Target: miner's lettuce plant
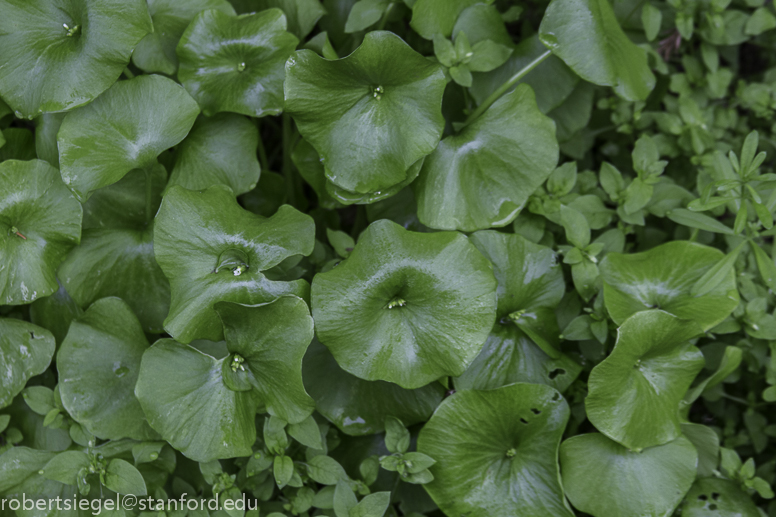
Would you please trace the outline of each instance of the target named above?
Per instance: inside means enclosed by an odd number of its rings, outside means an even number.
[[[218,0],[0,0],[0,515],[85,517],[98,505],[122,496],[151,497],[154,512],[221,517],[573,517],[776,517],[772,486],[776,483],[776,263],[774,259],[776,66],[776,11],[764,0]],[[24,499],[82,500],[89,509],[19,508]],[[146,515],[148,508],[130,505],[105,514]]]

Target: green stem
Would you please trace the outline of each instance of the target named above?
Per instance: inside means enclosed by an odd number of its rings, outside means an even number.
[[[481,115],[494,103],[513,86],[535,68],[544,61],[551,55],[551,51],[547,50],[515,74],[495,91],[479,106],[469,116],[463,126],[467,126]]]
[[[292,122],[289,115],[283,113],[282,118],[283,122],[282,127],[282,143],[283,151],[282,172],[285,179],[286,186],[287,202],[291,205],[297,207],[296,190],[292,173],[291,147],[292,133]]]
[[[388,18],[395,4],[391,3],[388,7],[383,15],[377,28],[377,30],[384,30],[385,25],[387,24]]]
[[[135,76],[129,69],[128,67],[124,69],[123,74],[127,79],[133,79]]]
[[[261,125],[259,125],[258,151],[259,159],[262,171],[269,171],[269,162],[267,156],[266,151],[261,134]]]
[[[152,180],[151,167],[144,168],[145,180],[145,214],[146,224],[150,224],[153,218],[152,209]]]

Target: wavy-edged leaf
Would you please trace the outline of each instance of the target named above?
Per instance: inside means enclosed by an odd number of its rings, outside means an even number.
[[[163,151],[177,144],[188,134],[199,112],[197,105],[181,86],[162,76],[151,75],[118,82],[91,104],[67,115],[62,123],[57,138],[62,178],[80,201],[86,201],[93,191],[117,182],[133,169],[150,167],[156,163],[157,156]]]
[[[601,434],[594,433],[575,436],[563,442],[560,448],[560,459],[565,493],[574,507],[595,517],[664,517],[672,514],[690,488],[696,476],[697,452],[690,441],[682,437],[663,445],[646,449],[640,452],[631,451]]]
[[[53,335],[47,330],[36,325],[21,320],[6,318],[0,318],[0,364],[2,364],[2,373],[0,377],[0,409],[10,405],[15,396],[23,390],[29,378],[42,373],[47,369],[54,354],[56,345]]]
[[[640,450],[672,441],[680,435],[679,405],[694,379],[704,366],[704,359],[700,351],[687,341],[703,333],[700,327],[691,321],[683,320],[663,311],[654,310],[639,312],[627,319],[618,330],[618,338],[612,353],[591,371],[588,383],[589,393],[585,401],[588,419],[602,433],[631,450]]]
[[[300,132],[322,156],[328,179],[343,189],[362,194],[385,190],[405,180],[412,165],[435,149],[442,135],[444,120],[441,112],[442,96],[446,83],[441,66],[421,56],[395,34],[384,31],[375,31],[367,34],[359,48],[347,57],[337,60],[328,60],[307,49],[299,51],[289,59],[286,65],[285,95],[287,112],[292,114]]]
[[[142,410],[134,392],[143,353],[149,346],[137,317],[125,302],[117,298],[104,298],[96,302],[79,318],[72,323],[69,331],[57,354],[57,366],[62,404],[71,416],[99,438],[109,440],[129,439],[146,440],[157,438],[156,434],[147,424]]]
[[[283,109],[283,84],[285,63],[300,41],[286,30],[286,17],[280,9],[270,9],[256,13],[232,16],[217,10],[206,10],[197,15],[183,34],[177,48],[177,54],[180,61],[178,76],[183,85],[199,104],[206,115],[227,111],[257,117],[280,114]]]
[[[264,305],[250,306],[226,302],[216,304],[215,309],[224,325],[224,333],[230,355],[227,361],[244,361],[243,367],[230,368],[237,375],[245,375],[258,395],[261,402],[270,414],[292,424],[302,422],[311,414],[314,408],[313,399],[306,393],[302,380],[302,361],[308,346],[313,338],[313,322],[306,303],[298,297],[287,296]]]
[[[561,391],[565,390],[581,371],[581,366],[558,350],[560,330],[553,310],[560,302],[565,291],[565,283],[559,262],[551,249],[531,242],[520,236],[491,231],[478,231],[469,239],[485,257],[491,261],[498,284],[497,291],[498,301],[497,320],[481,352],[472,364],[456,382],[457,389],[492,389],[516,382],[542,383],[550,385]]]
[[[0,4],[0,64],[0,94],[19,116],[31,119],[39,113],[64,111],[89,103],[114,83],[128,63],[133,49],[144,36],[153,30],[145,0],[3,0]]]
[[[549,386],[519,383],[493,390],[458,392],[444,401],[421,431],[418,440],[418,450],[437,461],[430,469],[435,479],[423,487],[446,514],[479,517],[515,515],[530,517],[573,516],[565,500],[557,461],[558,449],[569,415],[568,405],[558,392]]]
[[[30,303],[41,297],[47,296],[59,290],[55,272],[68,253],[81,239],[82,207],[62,182],[57,170],[44,161],[36,160],[26,162],[10,160],[0,163],[0,303],[7,305],[17,305]]]
[[[495,319],[496,299],[496,284],[490,264],[464,236],[453,232],[427,234],[411,232],[388,220],[381,220],[371,224],[361,236],[349,258],[330,271],[315,276],[312,287],[312,307],[318,337],[330,350],[343,369],[365,380],[387,380],[408,389],[418,388],[444,375],[460,375],[479,353]]]
[[[223,361],[202,353],[190,346],[181,344],[169,339],[163,339],[158,341],[143,354],[135,393],[151,426],[175,448],[194,461],[206,462],[218,459],[247,456],[252,455],[252,446],[256,438],[255,416],[259,401],[252,391],[233,391],[226,386],[222,377]]]
[[[315,339],[307,351],[303,365],[303,376],[306,389],[315,401],[317,411],[339,428],[343,433],[354,436],[381,433],[384,429],[386,415],[394,416],[408,426],[427,421],[444,396],[445,391],[440,383],[432,383],[414,390],[406,390],[392,383],[381,381],[365,381],[341,369],[325,346]]]
[[[630,41],[623,31],[608,0],[552,0],[545,13],[539,29],[540,40],[583,79],[596,84],[613,87],[618,96],[630,101],[645,100],[655,85],[655,77],[648,66],[646,52]]]
[[[264,272],[294,255],[310,255],[314,246],[314,224],[312,218],[284,204],[274,216],[265,219],[240,208],[230,188],[215,186],[203,191],[191,191],[175,185],[165,196],[155,221],[154,249],[157,261],[170,282],[172,295],[170,314],[165,320],[165,329],[179,341],[186,342],[199,338],[219,342],[223,337],[223,327],[213,307],[216,302],[225,301],[247,304],[265,303],[287,294],[306,297],[309,287],[305,280],[283,281],[270,280]]]
[[[410,25],[416,32],[426,39],[432,39],[435,34],[440,34],[448,39],[451,35],[455,24],[459,16],[466,8],[478,3],[478,0],[416,0],[412,8],[412,17]]]
[[[468,231],[504,226],[512,222],[536,188],[546,180],[557,164],[559,149],[555,137],[554,123],[537,109],[533,92],[529,86],[520,85],[512,92],[500,98],[483,114],[459,133],[445,138],[433,153],[426,158],[418,180],[415,184],[415,192],[418,202],[418,216],[422,223],[432,228]]]
[[[701,296],[692,296],[691,291],[696,282],[725,256],[717,249],[687,241],[675,241],[663,244],[645,252],[629,254],[609,253],[599,265],[604,282],[604,295],[607,310],[616,324],[621,324],[631,315],[640,311],[656,308],[670,313],[680,318],[694,321],[700,325],[705,332],[725,319],[738,305],[739,300],[734,271],[730,271],[712,290]]]

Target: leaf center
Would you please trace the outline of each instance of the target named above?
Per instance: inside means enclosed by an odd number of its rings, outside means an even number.
[[[249,260],[247,254],[243,251],[238,249],[230,248],[220,254],[215,268],[213,272],[218,273],[226,270],[231,271],[234,276],[239,276],[249,268]]]

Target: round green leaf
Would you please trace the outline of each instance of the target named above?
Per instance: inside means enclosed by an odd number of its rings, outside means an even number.
[[[117,183],[99,190],[84,204],[84,230],[81,245],[72,250],[59,269],[59,277],[69,293],[81,308],[85,308],[101,298],[114,296],[119,297],[129,304],[146,332],[159,333],[163,331],[163,322],[170,305],[170,285],[155,259],[153,244],[153,217],[161,201],[161,193],[166,183],[166,169],[158,164],[148,171],[134,169]]]
[[[269,279],[266,272],[287,258],[296,255],[310,255],[314,246],[314,224],[312,218],[284,204],[270,219],[255,215],[241,208],[229,187],[215,186],[200,192],[187,190],[175,185],[167,192],[156,217],[154,243],[156,259],[171,285],[172,297],[170,312],[164,323],[165,329],[179,341],[186,342],[198,338],[216,341],[223,339],[223,326],[212,306],[219,301],[252,304],[265,303],[287,294],[306,297],[308,286],[305,280],[279,281]]]
[[[23,499],[34,500],[38,497],[44,500],[54,500],[57,496],[62,500],[71,500],[76,497],[78,488],[48,479],[39,473],[46,465],[50,461],[57,456],[56,452],[25,447],[13,447],[0,456],[0,493],[5,496],[2,501],[7,504],[12,500],[16,500],[21,508]],[[66,515],[66,512],[58,512],[59,515]]]
[[[116,183],[134,168],[147,168],[156,163],[157,156],[163,151],[179,143],[186,136],[193,125],[199,111],[195,102],[181,87],[171,80],[160,76],[151,75],[118,82],[91,104],[67,115],[62,123],[57,138],[62,178],[79,200],[86,201],[94,190]]]
[[[691,296],[691,288],[701,277],[725,256],[717,249],[688,241],[675,241],[663,244],[645,252],[628,254],[609,253],[600,264],[600,270],[604,283],[604,296],[607,310],[616,324],[621,324],[631,315],[639,311],[655,308],[668,312],[680,318],[695,321],[705,331],[719,324],[737,307],[739,300],[734,271],[730,272],[712,291],[700,296]]]
[[[194,461],[207,462],[216,459],[249,456],[252,452],[252,446],[256,438],[255,417],[258,401],[252,391],[233,391],[226,386],[222,377],[222,363],[225,359],[218,360],[191,347],[168,339],[158,341],[143,354],[135,393],[151,426],[176,449]]]
[[[211,118],[199,117],[189,134],[178,147],[178,156],[173,170],[170,176],[169,185],[179,185],[190,190],[200,190],[219,184],[228,186],[238,195],[251,191],[256,187],[261,172],[256,153],[259,136],[256,126],[244,117],[233,114],[220,114]]]
[[[80,242],[81,234],[82,207],[62,182],[57,170],[44,161],[36,160],[25,162],[10,160],[0,163],[0,303],[8,305],[26,304],[57,291],[56,271],[70,249]]]
[[[408,426],[427,421],[442,399],[445,391],[441,384],[435,382],[414,390],[406,390],[394,384],[382,381],[365,381],[342,370],[326,347],[314,340],[307,352],[303,365],[303,376],[307,390],[315,400],[316,408],[320,413],[346,434],[354,436],[371,434],[384,432],[385,415],[395,416]]]
[[[227,111],[258,117],[279,114],[283,109],[283,98],[284,64],[297,46],[298,38],[286,31],[286,17],[280,9],[269,9],[258,13],[235,16],[216,10],[203,11],[195,17],[182,36],[177,48],[177,54],[180,61],[178,76],[182,84],[197,101],[206,115]]]
[[[142,410],[134,392],[143,353],[149,346],[137,317],[125,302],[117,298],[105,298],[96,302],[79,318],[72,323],[69,331],[57,354],[57,366],[62,404],[71,416],[99,438],[109,440],[128,438],[139,440],[156,439],[156,434],[146,423]]]
[[[762,515],[750,497],[729,480],[711,477],[698,479],[687,494],[681,509],[681,516],[686,517],[758,517]]]
[[[518,382],[525,382],[547,384],[561,391],[565,390],[581,371],[581,366],[572,359],[558,351],[560,330],[553,310],[560,302],[565,292],[565,283],[560,265],[551,249],[531,242],[516,234],[507,234],[494,231],[481,231],[471,235],[470,240],[485,257],[491,261],[498,284],[497,291],[498,301],[497,320],[481,352],[464,374],[455,381],[456,389],[491,389]],[[542,341],[542,348],[531,340]],[[545,350],[552,352],[550,357]]]
[[[558,449],[569,415],[569,406],[558,392],[549,386],[519,383],[493,390],[458,392],[444,401],[421,431],[418,440],[418,450],[437,461],[430,469],[435,479],[423,487],[446,514],[482,517],[516,515],[527,517],[574,516],[564,498],[557,461]]]
[[[314,401],[305,391],[302,380],[302,360],[313,337],[313,322],[306,303],[298,297],[287,296],[264,305],[250,306],[226,302],[216,304],[215,309],[224,325],[224,332],[230,356],[225,360],[233,361],[238,357],[243,367],[232,368],[234,372],[244,372],[250,384],[259,395],[259,399],[270,414],[293,424],[305,420],[314,410]]]
[[[628,448],[635,451],[672,441],[680,435],[679,404],[694,379],[706,363],[700,351],[687,341],[703,333],[694,322],[680,319],[666,312],[654,310],[637,313],[627,319],[618,330],[618,338],[612,353],[591,371],[588,383],[589,393],[585,403],[588,419],[599,431]]]
[[[596,84],[613,87],[616,94],[629,101],[645,100],[655,85],[655,77],[648,66],[646,52],[630,41],[621,28],[610,3],[606,0],[552,0],[545,13],[539,31],[540,40],[583,79]]]
[[[328,61],[309,50],[298,51],[286,64],[285,96],[287,111],[293,115],[300,132],[321,155],[328,179],[339,187],[357,193],[366,194],[385,190],[405,180],[412,165],[435,149],[441,137],[445,121],[441,112],[442,97],[446,82],[441,66],[421,56],[395,34],[383,31],[367,33],[361,46],[346,58]]]
[[[427,234],[411,232],[388,220],[381,220],[372,224],[364,231],[349,258],[330,271],[315,275],[312,286],[312,307],[318,337],[330,350],[343,369],[365,380],[383,380],[395,383],[406,389],[418,388],[444,375],[460,375],[478,354],[495,320],[496,284],[490,265],[464,236],[453,232]]]
[[[8,406],[16,395],[20,393],[25,386],[28,379],[45,371],[48,367],[54,354],[56,345],[54,337],[48,330],[20,320],[7,318],[0,318],[0,361],[3,371],[0,381],[0,409]]]
[[[132,55],[132,62],[139,68],[148,73],[159,72],[169,75],[174,75],[178,67],[178,59],[176,53],[176,48],[185,29],[198,13],[207,9],[214,9],[234,16],[235,10],[227,0],[188,0],[184,2],[177,0],[147,0],[149,12],[153,22],[153,32],[147,35],[139,42]]]
[[[17,116],[31,119],[39,113],[68,110],[90,102],[115,82],[128,63],[134,47],[152,28],[145,0],[28,0],[24,1],[2,0],[0,4],[0,57],[0,95],[16,111]]]
[[[557,164],[559,149],[555,137],[554,123],[538,110],[532,90],[528,85],[520,85],[512,92],[502,97],[483,114],[459,133],[445,138],[431,155],[426,159],[415,189],[418,205],[418,216],[422,223],[433,228],[467,231],[504,226],[512,222],[536,188],[546,180]]]
[[[595,433],[575,436],[563,442],[560,449],[560,459],[565,492],[574,507],[595,517],[663,517],[671,515],[691,486],[696,476],[697,453],[691,443],[684,436],[664,445],[646,449],[640,452],[631,451],[601,434]]]

